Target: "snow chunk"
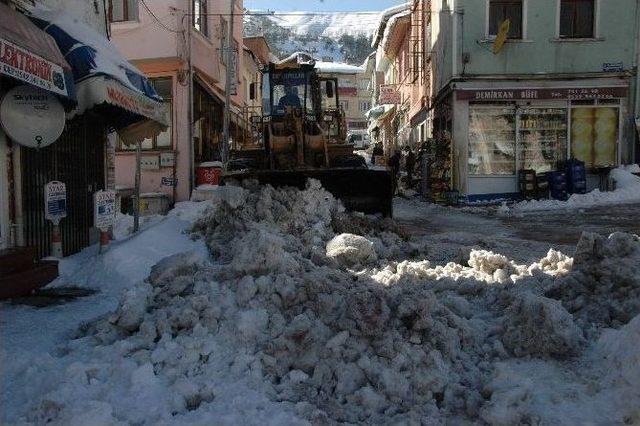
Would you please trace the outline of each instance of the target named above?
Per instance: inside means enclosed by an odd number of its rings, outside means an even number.
[[[328,242],[326,248],[326,255],[338,261],[341,265],[348,266],[352,266],[366,264],[376,259],[376,255],[373,243],[364,237],[352,234],[340,234]]]
[[[543,297],[537,296],[529,292],[518,296],[508,309],[503,324],[505,331],[502,340],[506,347],[519,357],[528,355],[539,356],[551,356],[562,357],[577,354],[584,341],[581,330],[574,324],[572,316],[563,308],[560,302]]]

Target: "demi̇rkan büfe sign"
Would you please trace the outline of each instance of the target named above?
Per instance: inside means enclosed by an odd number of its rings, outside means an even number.
[[[25,82],[32,85],[55,93],[67,97],[70,95],[65,81],[64,70],[61,66],[32,53],[0,37],[0,74],[8,76]]]
[[[115,209],[116,193],[113,191],[99,191],[94,194],[94,226],[104,232],[105,232],[113,225],[115,217]]]
[[[502,89],[464,89],[456,90],[456,96],[457,100],[484,101],[535,100],[539,99],[586,100],[625,98],[629,88],[621,86],[615,87],[572,88],[524,88]]]
[[[67,196],[65,183],[57,181],[51,181],[45,185],[45,218],[52,221],[56,225],[58,225],[60,220],[67,216]]]

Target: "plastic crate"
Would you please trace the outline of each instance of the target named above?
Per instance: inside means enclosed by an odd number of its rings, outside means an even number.
[[[564,201],[568,199],[568,192],[565,190],[551,190],[550,193],[551,198]]]
[[[568,191],[572,193],[577,193],[582,194],[586,193],[587,185],[586,180],[578,180],[580,181],[576,181],[570,182],[569,186]]]

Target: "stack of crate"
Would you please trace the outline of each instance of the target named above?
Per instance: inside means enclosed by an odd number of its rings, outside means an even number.
[[[524,169],[519,171],[518,177],[520,194],[526,199],[532,199],[537,198],[538,191],[537,190],[537,178],[535,170],[528,169]]]
[[[567,161],[565,166],[567,178],[567,189],[569,193],[583,194],[586,193],[586,172],[585,163],[576,159],[572,159]]]
[[[567,185],[567,176],[566,172],[562,171],[553,171],[547,173],[549,187],[551,198],[559,200],[565,200],[568,198]]]

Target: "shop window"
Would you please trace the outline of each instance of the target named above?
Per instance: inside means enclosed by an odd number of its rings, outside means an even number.
[[[614,107],[576,107],[571,110],[571,156],[584,162],[589,169],[616,165],[619,115],[619,109]]]
[[[489,5],[489,21],[488,36],[496,36],[503,22],[508,19],[510,22],[510,28],[508,38],[513,39],[522,39],[523,35],[523,0],[490,0]]]
[[[156,150],[171,149],[173,145],[172,142],[172,122],[173,118],[172,103],[172,87],[173,85],[172,78],[156,78],[154,79],[150,79],[150,82],[158,94],[162,97],[167,108],[169,119],[169,125],[167,129],[156,137],[145,139],[141,144],[141,150]],[[136,149],[135,145],[126,145],[123,140],[119,139],[119,150],[134,150]]]
[[[485,175],[512,176],[516,174],[516,117],[514,108],[506,107],[502,108],[498,107],[471,107],[469,121],[469,151],[468,155],[469,175]]]
[[[193,9],[192,23],[193,27],[206,37],[209,35],[208,31],[207,0],[192,0],[192,11]]]
[[[594,34],[595,20],[595,0],[561,0],[560,21],[560,31],[559,33],[561,38],[592,38],[596,35]]]
[[[115,22],[138,21],[138,0],[109,0],[109,18],[110,22]]]
[[[538,173],[556,170],[559,162],[566,160],[567,146],[567,109],[553,108],[527,108],[519,111],[518,118],[518,170],[534,170]]]

